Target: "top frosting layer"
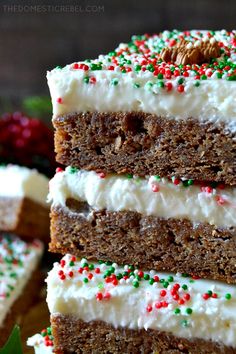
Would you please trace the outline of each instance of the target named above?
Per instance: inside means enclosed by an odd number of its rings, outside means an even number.
[[[100,55],[97,59],[74,63],[63,68],[58,67],[47,74],[48,82],[52,98],[54,117],[72,112],[97,111],[103,112],[112,111],[141,111],[177,119],[185,119],[189,117],[193,117],[201,121],[224,122],[229,131],[236,131],[236,99],[234,93],[236,86],[236,32],[218,31],[188,31],[182,32],[175,30],[153,35],[133,36],[131,42],[119,45],[117,49],[105,55]]]
[[[47,177],[42,174],[38,173],[37,170],[32,170],[28,168],[15,165],[8,165],[6,166],[0,166],[0,197],[18,197],[20,198],[27,197],[43,205],[47,205],[46,201],[48,192],[48,185],[49,181]]]

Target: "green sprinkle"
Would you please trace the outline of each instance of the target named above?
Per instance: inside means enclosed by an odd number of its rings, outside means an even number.
[[[99,289],[103,289],[104,287],[104,285],[101,281],[99,284],[98,282],[98,287]]]
[[[190,179],[188,181],[188,186],[193,185],[194,184],[194,180]]]
[[[178,81],[178,84],[183,84],[184,83],[184,79],[182,78],[181,77]]]
[[[15,287],[9,284],[7,286],[12,292],[15,288]]]
[[[150,279],[149,282],[150,285],[153,285],[154,281],[154,279]]]
[[[132,179],[133,177],[133,175],[131,174],[127,174],[127,179]]]
[[[119,79],[116,78],[112,79],[111,83],[113,86],[117,86],[119,81],[117,80]]]
[[[104,278],[105,278],[111,275],[111,274],[110,270],[106,270],[104,274]]]
[[[225,299],[228,300],[230,300],[232,296],[230,295],[232,294],[228,293],[225,295]]]
[[[190,283],[194,283],[196,281],[192,279],[189,280]]]
[[[207,80],[207,76],[206,75],[202,75],[200,79],[203,80]]]
[[[56,69],[62,69],[62,66],[56,66]]]
[[[119,280],[123,278],[122,274],[120,272],[117,276],[116,274],[117,279]]]
[[[89,279],[88,281],[88,278],[84,278],[83,281],[84,283],[88,283]]]
[[[168,282],[173,282],[174,281],[174,277],[172,276],[168,276],[168,279],[167,277]]]
[[[197,80],[194,84],[195,87],[199,87],[200,86],[200,82],[198,81]]]
[[[184,187],[188,187],[189,186],[188,181],[189,180],[186,180],[182,181],[182,183]]]
[[[83,263],[82,268],[87,267],[88,267],[88,263],[84,262],[86,263]]]
[[[74,167],[70,166],[72,167],[69,167],[69,173],[72,174],[73,174],[78,172],[78,168]]]
[[[136,72],[141,70],[141,65],[136,65],[134,68],[134,69]]]
[[[155,180],[160,181],[161,179],[162,178],[158,175],[155,175],[154,178]]]
[[[158,79],[163,79],[163,74],[159,73],[157,76]]]
[[[91,70],[93,71],[98,70],[102,70],[102,66],[103,65],[99,64],[92,63],[90,67]]]
[[[155,70],[153,64],[150,64],[146,66],[146,69],[150,71],[151,72],[153,72]]]
[[[191,308],[186,308],[186,314],[191,315],[193,311],[192,310]]]
[[[182,275],[181,273],[182,277],[189,277],[189,274],[187,273],[182,273]]]
[[[236,81],[236,75],[229,75],[231,76],[227,76],[226,79],[229,81]]]
[[[210,290],[208,290],[207,293],[209,296],[212,296],[212,291]]]
[[[110,273],[114,273],[115,272],[115,268],[111,266],[109,269]]]
[[[69,266],[74,266],[74,262],[72,261],[70,261],[69,264]]]
[[[139,281],[141,281],[141,277],[137,275],[134,277]]]
[[[133,286],[136,288],[140,287],[139,286],[139,282],[136,280],[133,281]]]
[[[163,81],[158,81],[157,84],[158,87],[163,88],[165,87],[163,86],[165,86]]]
[[[51,329],[51,327],[47,327],[47,334],[50,335],[52,334]]]
[[[108,266],[111,266],[112,264],[112,262],[111,261],[107,261],[104,263]]]
[[[135,83],[133,84],[134,88],[140,88],[140,84],[139,83]]]
[[[163,287],[166,288],[169,286],[169,282],[168,281],[164,281],[166,282],[163,282]]]
[[[97,262],[100,264],[104,264],[104,261],[100,260]]]
[[[93,270],[94,269],[94,265],[93,264],[89,264],[89,266],[88,266],[90,270]]]
[[[149,274],[144,274],[144,278],[145,280],[149,280],[150,278]]]
[[[181,313],[181,310],[178,308],[177,307],[174,311],[174,312],[176,315]]]
[[[188,325],[189,325],[187,320],[183,320],[182,319],[181,324],[183,327],[188,327]]]
[[[89,76],[85,76],[83,79],[84,83],[88,84],[89,82]]]
[[[223,78],[222,77],[222,73],[218,72],[217,71],[216,77],[219,79]]]
[[[185,284],[183,284],[182,287],[183,290],[187,290],[188,288],[189,287]]]
[[[10,277],[15,278],[17,278],[17,273],[13,272],[11,274],[10,272]]]

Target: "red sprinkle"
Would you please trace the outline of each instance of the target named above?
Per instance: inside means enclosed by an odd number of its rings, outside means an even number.
[[[63,268],[64,267],[66,263],[65,260],[62,259],[60,262],[60,266]]]
[[[177,90],[179,93],[180,93],[184,92],[184,87],[181,83],[181,85],[178,85]]]
[[[100,292],[99,291],[96,295],[96,299],[99,301],[101,301],[103,298],[103,294]]]
[[[158,192],[160,189],[159,185],[155,184],[152,184],[152,191],[154,192]]]
[[[207,293],[204,293],[202,296],[204,300],[208,300],[210,297],[211,296]]]
[[[160,291],[160,296],[165,297],[166,295],[166,289],[165,291],[164,289]]]
[[[147,312],[149,312],[150,313],[153,309],[151,305],[148,305],[146,308]]]
[[[56,168],[56,173],[63,172],[63,169],[59,167]]]
[[[183,298],[187,301],[191,300],[190,299],[190,294],[186,293],[187,294],[184,294]]]
[[[58,98],[57,99],[57,103],[62,104],[62,98],[60,97]]]

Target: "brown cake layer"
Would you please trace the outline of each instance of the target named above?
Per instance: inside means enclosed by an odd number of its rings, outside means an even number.
[[[155,115],[139,112],[121,113],[95,113],[76,113],[54,118],[53,123],[56,130],[55,135],[55,148],[58,162],[67,166],[69,165],[89,170],[122,173],[129,173],[141,176],[149,175],[172,176],[211,181],[221,181],[231,185],[236,185],[236,142],[235,135],[231,133],[226,133],[222,124],[218,126],[212,123],[201,123],[195,119],[181,120],[168,119]]]
[[[189,220],[171,219],[163,219],[153,216],[145,216],[136,212],[125,212],[93,211],[89,208],[88,204],[69,199],[66,207],[52,207],[51,214],[51,236],[50,251],[57,252],[64,254],[68,253],[91,260],[111,260],[119,264],[132,264],[144,269],[154,269],[158,271],[180,272],[207,278],[222,280],[231,283],[236,283],[236,228],[223,229],[207,224],[193,225]]]
[[[28,198],[1,197],[0,198],[0,230],[17,234],[27,240],[38,238],[47,242],[49,238],[49,209],[38,203]]]
[[[22,293],[18,299],[14,303],[6,317],[2,326],[0,326],[0,349],[4,345],[12,330],[15,324],[21,325],[22,322],[25,315],[30,308],[30,306],[34,304],[37,300],[39,296],[39,290],[43,283],[43,278],[41,273],[39,270],[35,270],[31,277],[24,288]]]
[[[54,337],[54,350],[56,354],[142,354],[229,354],[236,354],[236,350],[231,347],[227,347],[220,343],[199,339],[191,339],[179,338],[169,333],[151,329],[133,330],[125,328],[116,328],[101,321],[95,321],[86,323],[74,317],[67,315],[57,315],[51,317],[52,332]]]

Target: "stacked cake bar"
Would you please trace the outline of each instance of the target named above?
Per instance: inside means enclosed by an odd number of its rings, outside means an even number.
[[[64,170],[59,169],[50,183],[51,213],[51,237],[50,250],[64,255],[60,263],[56,263],[48,277],[48,300],[55,353],[198,353],[236,353],[236,145],[235,141],[236,123],[236,32],[218,31],[166,31],[157,35],[133,36],[130,42],[120,44],[118,48],[107,55],[100,55],[97,59],[74,63],[63,68],[58,67],[47,74],[53,105],[53,122],[55,129],[55,148],[58,162],[67,166]]]

